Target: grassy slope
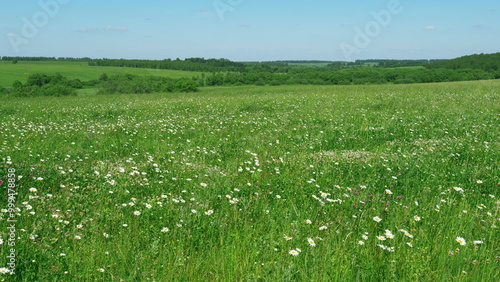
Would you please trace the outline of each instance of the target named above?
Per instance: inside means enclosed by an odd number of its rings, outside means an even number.
[[[83,81],[86,81],[98,78],[100,74],[105,73],[109,75],[116,74],[123,74],[127,73],[141,75],[149,75],[166,76],[174,78],[180,78],[185,77],[189,78],[200,75],[200,72],[191,72],[168,70],[139,69],[131,68],[109,67],[92,67],[83,62],[27,62],[21,61],[16,64],[9,62],[0,61],[0,87],[10,87],[14,81],[18,80],[24,83],[29,75],[35,73],[39,73],[52,74],[59,73],[71,79],[79,79]]]
[[[44,97],[28,99],[2,98],[0,105],[0,155],[12,158],[0,164],[14,167],[24,177],[17,182],[19,194],[17,203],[21,208],[17,233],[18,281],[148,281],[312,281],[499,281],[498,201],[499,165],[499,115],[500,81],[416,85],[247,87],[206,89],[198,93],[69,97]],[[385,234],[390,229],[396,238],[380,241],[375,237]],[[0,221],[0,237],[8,238],[5,221]],[[4,265],[8,247],[0,249],[0,266]],[[455,240],[458,236],[466,238],[467,244],[461,247]],[[288,252],[297,248],[303,250],[295,257]],[[382,249],[377,244],[394,247],[394,252]],[[0,197],[0,207],[6,206],[6,197]],[[413,238],[400,232],[400,227],[410,232]],[[309,246],[307,238],[312,238],[317,246]],[[483,240],[484,244],[475,246],[472,240]],[[373,220],[376,215],[383,219],[378,223]],[[463,193],[452,188],[461,186]]]

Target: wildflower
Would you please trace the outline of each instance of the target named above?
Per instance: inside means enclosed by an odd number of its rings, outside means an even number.
[[[106,271],[102,268],[99,268],[98,271],[100,272],[104,272]]]
[[[37,192],[37,189],[35,188],[30,188],[29,191],[32,192]]]
[[[363,238],[361,239],[368,240],[368,236],[363,234],[361,237]]]
[[[199,184],[203,187],[207,187],[209,185],[205,183],[201,183]]]
[[[418,216],[414,216],[413,218],[415,221],[419,221],[422,219]]]
[[[308,219],[304,221],[308,224],[312,224],[312,221]]]
[[[395,236],[391,233],[392,234],[386,234],[385,237],[389,239],[394,239]]]
[[[0,268],[0,273],[2,274],[6,274],[10,273],[10,270],[8,268],[2,267],[4,268]]]
[[[478,184],[482,184],[484,182],[481,180],[477,180],[476,183]]]
[[[169,231],[169,228],[165,227],[160,231],[164,233]]]
[[[379,240],[383,240],[382,241],[386,240],[386,237],[384,236],[377,236],[378,241]]]
[[[328,229],[328,227],[326,226],[322,226],[318,228],[320,229],[318,230],[322,231]]]
[[[316,245],[313,239],[311,238],[309,238],[307,239],[310,246],[315,247]]]
[[[386,194],[391,195],[393,194],[392,191],[391,191],[388,189],[386,189],[385,192]]]
[[[125,227],[128,227],[128,224],[124,224],[121,226]]]
[[[81,238],[81,237],[77,235],[76,234],[75,239],[80,240]]]
[[[454,187],[453,189],[458,192],[464,192],[464,190],[462,188],[458,187]]]
[[[66,256],[66,254],[65,253],[61,253],[60,256]]]
[[[360,245],[364,245],[366,243],[363,241],[358,241],[359,246]]]
[[[146,208],[151,209],[152,207],[152,205],[150,204],[145,204]]]
[[[405,243],[410,247],[413,247],[413,245],[409,242]]]
[[[383,221],[382,220],[380,217],[376,216],[372,219],[377,222]]]
[[[300,253],[296,250],[291,250],[290,249],[289,254],[293,256],[298,256],[299,254]]]
[[[103,233],[103,236],[107,238],[109,238],[109,234],[105,233]]]
[[[466,243],[465,239],[461,237],[457,237],[456,240],[459,244],[463,246],[464,245],[466,245]]]
[[[213,210],[209,210],[205,212],[206,215],[210,215],[214,213],[214,211]]]
[[[292,237],[285,235],[284,234],[284,239],[288,241],[294,239]]]
[[[134,211],[134,213],[133,214],[137,216],[141,214],[141,212],[139,211]]]
[[[477,245],[479,244],[483,244],[484,242],[480,240],[476,240],[472,242]]]
[[[191,209],[192,214],[193,213],[197,213],[198,212],[194,209]]]

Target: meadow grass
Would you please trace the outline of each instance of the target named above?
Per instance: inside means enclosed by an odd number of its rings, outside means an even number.
[[[16,275],[0,277],[10,281],[380,281],[496,281],[500,279],[499,212],[499,174],[500,81],[417,85],[245,87],[206,89],[199,93],[26,98],[3,98],[0,107],[2,141],[0,148],[4,191],[8,168],[15,168],[17,189]],[[8,264],[8,210],[2,210],[0,228],[3,244],[0,250],[0,267]],[[0,201],[0,208],[8,207],[5,195]]]
[[[137,68],[113,67],[104,67],[90,66],[85,62],[65,62],[47,61],[37,62],[19,61],[16,65],[8,61],[0,61],[0,87],[11,87],[14,81],[18,80],[25,84],[27,78],[32,74],[41,73],[52,75],[59,73],[69,79],[79,79],[83,81],[96,80],[101,74],[106,73],[109,75],[125,74],[163,76],[174,78],[190,78],[201,75],[201,72],[193,72],[170,70],[164,70]]]

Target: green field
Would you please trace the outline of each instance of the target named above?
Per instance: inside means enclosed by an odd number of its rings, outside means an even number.
[[[70,97],[0,98],[0,150],[2,189],[7,190],[8,168],[15,168],[16,212],[8,212],[7,194],[1,198],[0,236],[3,240],[0,250],[0,267],[7,266],[7,257],[11,252],[7,219],[12,213],[16,219],[15,242],[16,267],[14,276],[3,276],[9,281],[494,281],[500,280],[500,203],[499,199],[500,169],[500,80],[460,83],[366,86],[297,86],[214,88],[187,94],[120,95],[89,95]]]
[[[83,81],[98,79],[101,74],[106,73],[109,75],[122,74],[146,75],[163,76],[174,78],[189,78],[200,75],[200,72],[192,72],[169,70],[144,69],[136,68],[104,67],[98,67],[88,66],[86,62],[69,62],[53,61],[35,62],[19,61],[16,65],[9,61],[0,61],[0,87],[10,87],[16,79],[24,83],[30,74],[41,73],[52,75],[58,73],[70,79],[79,79]]]

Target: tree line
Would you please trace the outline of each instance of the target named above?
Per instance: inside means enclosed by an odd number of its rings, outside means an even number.
[[[433,69],[437,69],[441,68],[457,70],[462,69],[480,69],[485,71],[498,73],[500,69],[500,53],[495,53],[493,54],[478,54],[460,57],[455,59],[436,61],[431,63],[426,67]]]
[[[122,67],[142,68],[161,69],[188,71],[207,72],[230,71],[237,71],[239,72],[244,71],[245,67],[244,63],[233,62],[227,59],[215,59],[193,58],[188,58],[184,60],[177,59],[175,60],[168,59],[162,60],[141,60],[111,59],[99,59],[88,61],[89,66],[99,66]]]
[[[2,61],[31,61],[29,62],[37,61],[68,61],[83,62],[87,62],[92,60],[91,58],[85,57],[81,58],[65,57],[35,57],[15,56],[4,56],[0,57]]]
[[[150,76],[141,76],[128,74],[122,75],[113,75],[109,76],[104,73],[96,80],[87,81],[83,82],[78,79],[70,80],[58,73],[54,75],[40,74],[33,74],[28,77],[26,82],[23,83],[17,80],[13,83],[12,87],[0,89],[5,95],[17,97],[56,96],[74,96],[77,94],[76,90],[81,89],[85,86],[96,87],[98,94],[119,94],[123,93],[136,94],[175,92],[197,92],[199,84],[193,79],[184,78],[178,79],[174,79],[166,77]]]
[[[192,92],[198,91],[198,85],[194,80],[186,78],[174,79],[166,77],[154,76],[141,76],[128,74],[122,75],[113,75],[109,76],[106,74],[102,74],[97,84],[98,90],[98,94],[145,94],[149,93]]]
[[[325,68],[292,68],[286,73],[278,73],[270,71],[256,70],[238,73],[239,72],[214,73],[195,78],[200,86],[243,85],[285,85],[302,84],[325,85],[352,85],[375,84],[384,84],[388,83],[397,84],[444,82],[480,80],[500,78],[500,73],[495,74],[480,69],[471,70],[429,69],[422,68],[416,69],[363,68],[347,69],[332,71]]]

